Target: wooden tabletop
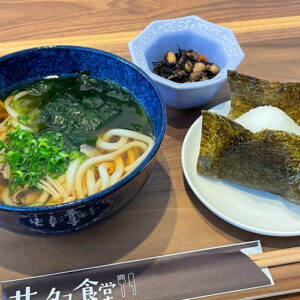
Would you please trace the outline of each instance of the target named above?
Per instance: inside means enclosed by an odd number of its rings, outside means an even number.
[[[188,129],[200,113],[200,109],[183,111],[168,107],[168,129],[158,157],[158,161],[147,183],[138,195],[121,211],[112,218],[85,231],[67,235],[47,237],[32,237],[19,235],[0,229],[0,280],[5,280],[69,270],[103,264],[236,243],[242,241],[261,240],[265,251],[300,245],[300,237],[280,238],[263,236],[244,231],[226,223],[209,211],[195,196],[185,182],[181,166],[180,156],[183,139]],[[62,44],[89,46],[112,52],[129,59],[128,42],[153,20],[184,16],[193,14],[233,29],[247,57],[238,70],[262,78],[274,80],[300,81],[300,1],[294,0],[277,1],[265,0],[258,1],[200,0],[179,1],[119,0],[0,0],[0,55],[39,45]],[[213,298],[216,299],[237,299],[269,294],[282,293],[300,288],[300,263],[271,269],[276,285],[272,287],[258,289]],[[227,89],[223,89],[213,102],[215,104],[228,99]],[[272,299],[300,299],[300,293],[289,296],[278,296]]]

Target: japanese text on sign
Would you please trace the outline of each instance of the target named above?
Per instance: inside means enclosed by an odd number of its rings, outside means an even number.
[[[133,296],[137,295],[137,290],[136,286],[134,273],[130,273],[128,274],[121,274],[117,275],[116,282],[112,281],[102,283],[98,281],[91,280],[88,278],[86,278],[77,286],[69,293],[63,293],[55,287],[51,288],[48,295],[44,300],[72,300],[74,292],[80,292],[81,298],[80,300],[114,300],[113,291],[118,286],[121,290],[121,294],[124,299],[128,295]],[[16,300],[42,300],[37,291],[32,291],[30,286],[27,286],[24,291],[17,290],[15,295],[9,297],[9,299]]]

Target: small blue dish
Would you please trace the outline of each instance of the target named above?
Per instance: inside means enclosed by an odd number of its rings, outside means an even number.
[[[231,30],[222,26],[217,25],[195,16],[189,16],[180,18],[155,21],[151,23],[136,37],[129,44],[129,49],[133,62],[146,72],[151,78],[160,92],[165,103],[178,108],[190,108],[200,106],[208,102],[212,99],[227,79],[227,69],[233,70],[237,68],[244,58],[245,55]],[[213,62],[219,66],[221,70],[213,79],[198,82],[186,83],[177,83],[166,79],[153,73],[153,62],[161,61],[165,53],[169,51],[178,52],[178,47],[187,50],[192,49],[205,56],[209,62]]]
[[[127,176],[112,186],[94,195],[72,202],[65,204],[41,207],[22,207],[0,204],[0,226],[9,230],[20,233],[31,234],[36,233],[51,234],[71,232],[86,227],[107,217],[119,209],[134,196],[144,183],[150,173],[154,163],[154,159],[164,136],[166,125],[166,116],[165,107],[150,79],[143,71],[128,61],[113,54],[94,49],[72,46],[50,46],[25,50],[10,54],[0,58],[0,95],[20,84],[51,75],[59,75],[74,74],[81,71],[90,70],[92,77],[112,80],[131,91],[153,121],[155,141],[155,145],[149,154],[141,164]]]

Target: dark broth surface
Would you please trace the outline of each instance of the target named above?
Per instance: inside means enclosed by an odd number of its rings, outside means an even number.
[[[26,90],[28,93],[18,99],[14,99],[11,105],[20,115],[27,116],[23,119],[18,120],[25,125],[32,128],[36,133],[48,130],[59,132],[63,134],[68,143],[77,146],[85,143],[94,144],[97,136],[101,130],[111,128],[122,128],[141,132],[152,136],[152,124],[149,117],[130,91],[122,87],[113,81],[96,79],[90,76],[88,72],[82,72],[72,76],[45,78],[41,80],[28,83],[17,87],[13,94]]]

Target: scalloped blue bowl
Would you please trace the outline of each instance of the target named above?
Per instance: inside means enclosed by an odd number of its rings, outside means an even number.
[[[136,37],[129,44],[129,49],[133,62],[142,69],[149,75],[160,92],[162,97],[166,104],[182,109],[195,107],[203,105],[207,103],[213,98],[223,85],[227,78],[227,69],[233,70],[237,68],[244,58],[245,55],[233,33],[230,29],[207,21],[197,16],[193,15],[179,18],[160,20],[151,23]],[[162,61],[164,53],[170,51],[177,52],[179,47],[186,50],[192,49],[205,56],[211,62],[217,64],[220,68],[220,72],[212,79],[204,81],[188,83],[177,83],[166,79],[153,73],[153,62]]]
[[[51,75],[73,74],[85,70],[90,70],[93,77],[110,79],[131,91],[149,115],[153,122],[155,139],[155,145],[150,153],[138,167],[127,176],[112,186],[96,194],[76,201],[65,204],[41,207],[19,207],[0,204],[0,226],[11,231],[28,234],[40,233],[47,234],[66,233],[84,228],[107,217],[119,209],[135,195],[145,182],[153,167],[155,156],[163,139],[166,127],[166,117],[165,106],[150,79],[143,71],[125,59],[106,52],[90,48],[71,46],[50,46],[25,50],[10,54],[0,58],[0,95],[11,89],[18,84]]]

